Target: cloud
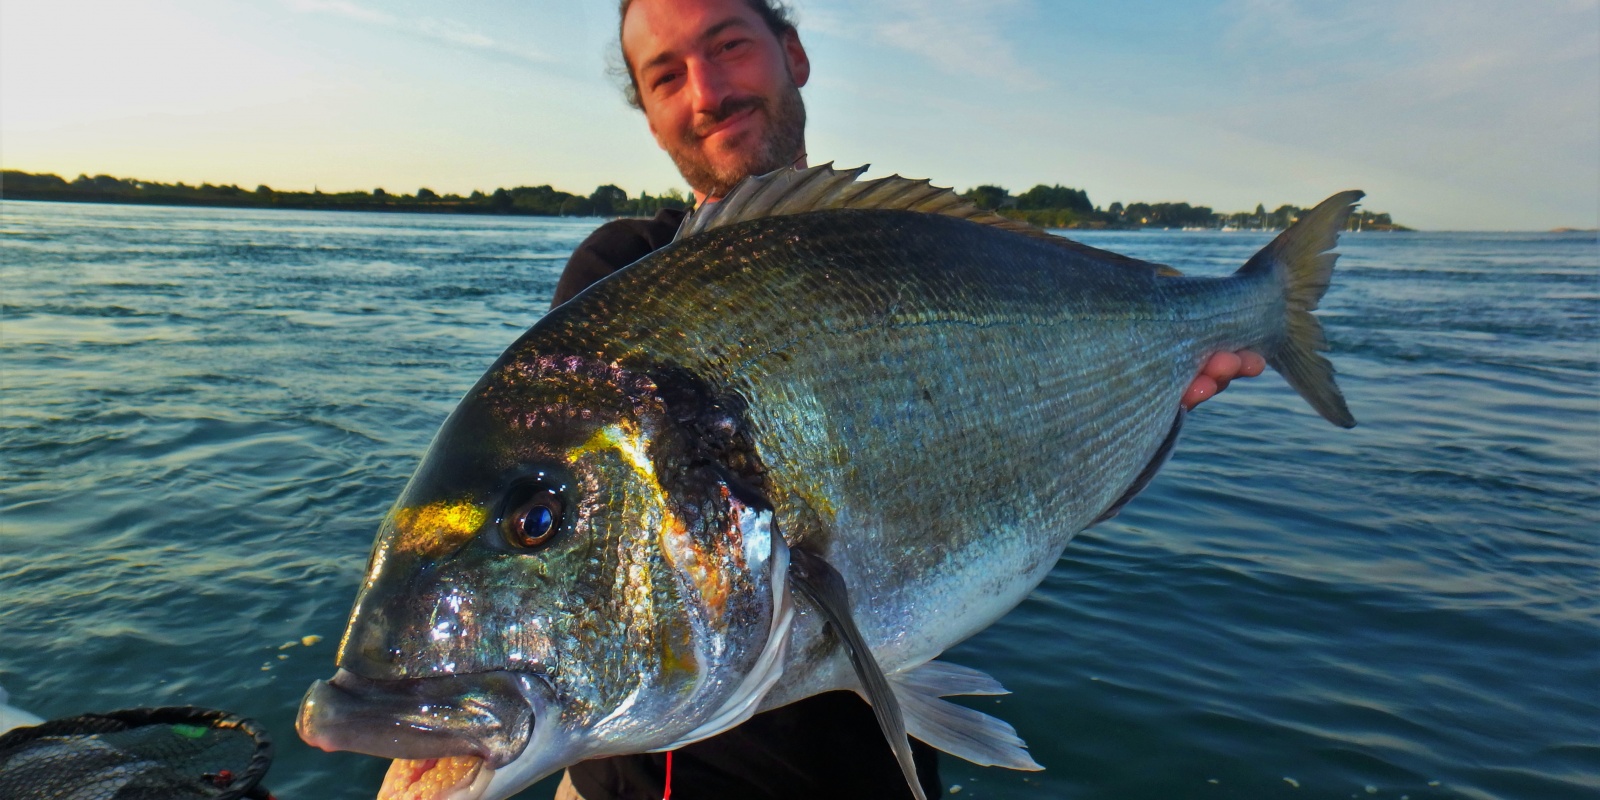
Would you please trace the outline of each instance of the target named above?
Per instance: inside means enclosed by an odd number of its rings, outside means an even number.
[[[1594,147],[1600,99],[1600,0],[1409,0],[1403,3],[1369,0],[1311,6],[1279,0],[1236,0],[1224,9],[1233,19],[1228,37],[1231,47],[1250,54],[1255,87],[1279,95],[1327,99],[1341,108],[1358,109],[1368,121],[1415,121],[1443,139],[1496,137],[1549,146],[1560,142],[1578,151]]]
[[[543,53],[506,44],[459,21],[430,17],[405,19],[346,0],[284,0],[290,9],[298,13],[317,14],[339,17],[415,36],[436,43],[529,64],[546,65],[554,62],[553,58]]]
[[[1041,89],[1048,83],[1032,68],[1023,63],[1004,31],[1012,19],[1033,8],[1031,0],[944,0],[935,4],[919,0],[877,0],[869,4],[852,4],[836,8],[805,6],[801,29],[854,40],[869,46],[887,46],[919,57],[946,74],[984,77],[1021,92]]]
[[[1363,162],[1419,184],[1446,186],[1459,195],[1494,199],[1483,203],[1506,215],[1511,209],[1562,220],[1592,218],[1596,212],[1594,187],[1600,178],[1600,0],[1353,0],[1329,5],[1273,0],[1232,0],[1219,8],[1227,30],[1224,47],[1243,82],[1238,101],[1219,101],[1221,124],[1264,138],[1296,142],[1314,152],[1354,154],[1364,147]]]
[[[1409,0],[1397,4],[1389,0],[1354,0],[1333,4],[1308,4],[1282,0],[1232,0],[1221,9],[1229,24],[1228,44],[1236,50],[1252,50],[1258,63],[1273,63],[1291,75],[1324,70],[1332,59],[1346,62],[1329,77],[1381,77],[1393,86],[1403,84],[1408,93],[1434,99],[1502,90],[1506,81],[1528,72],[1543,72],[1554,64],[1589,66],[1596,56],[1596,23],[1600,23],[1600,0]],[[1270,59],[1260,57],[1262,50],[1283,57]]]
[[[288,4],[294,11],[302,13],[318,13],[344,17],[370,23],[394,27],[399,26],[399,20],[393,16],[382,12],[366,8],[345,0],[288,0]]]
[[[429,37],[448,43],[464,47],[491,50],[502,50],[504,47],[491,38],[455,21],[430,18],[422,18],[416,22],[417,29]]]

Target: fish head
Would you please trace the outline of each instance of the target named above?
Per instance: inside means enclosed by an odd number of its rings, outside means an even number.
[[[725,464],[740,438],[737,417],[679,375],[665,381],[609,363],[578,357],[514,356],[515,347],[465,398],[437,435],[412,479],[382,523],[338,655],[336,677],[312,685],[296,724],[305,741],[328,750],[350,750],[403,760],[407,770],[428,759],[482,759],[464,797],[503,796],[556,770],[585,758],[670,748],[710,735],[747,718],[780,673],[787,617],[787,551],[760,492]]]

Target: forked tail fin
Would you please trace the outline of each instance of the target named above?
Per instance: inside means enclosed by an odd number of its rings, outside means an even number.
[[[1275,349],[1264,354],[1268,363],[1325,419],[1347,429],[1356,424],[1334,379],[1334,366],[1320,354],[1329,349],[1322,327],[1312,312],[1328,288],[1337,254],[1331,251],[1336,246],[1338,232],[1344,228],[1356,202],[1365,194],[1354,189],[1332,196],[1307,213],[1254,256],[1237,273],[1241,275],[1276,274],[1287,303],[1285,334]]]

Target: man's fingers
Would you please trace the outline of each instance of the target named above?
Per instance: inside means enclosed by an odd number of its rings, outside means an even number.
[[[1193,380],[1181,398],[1181,405],[1186,409],[1192,410],[1196,405],[1214,395],[1219,390],[1217,381],[1208,375],[1202,374]]]
[[[1260,354],[1250,350],[1242,350],[1237,352],[1219,352],[1209,357],[1200,373],[1188,387],[1181,400],[1182,407],[1192,410],[1195,406],[1225,389],[1233,379],[1240,377],[1257,377],[1265,370],[1266,361]]]
[[[1239,374],[1242,364],[1242,359],[1233,352],[1224,351],[1213,354],[1207,361],[1202,369],[1201,373],[1221,383],[1228,381]]]
[[[1266,362],[1263,356],[1253,350],[1242,350],[1237,353],[1242,363],[1238,374],[1242,377],[1256,377],[1262,374],[1266,366]]]

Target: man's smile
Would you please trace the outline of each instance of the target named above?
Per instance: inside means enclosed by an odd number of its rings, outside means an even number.
[[[748,130],[759,122],[756,118],[758,112],[763,110],[763,105],[759,99],[750,98],[737,103],[733,109],[725,111],[716,118],[707,120],[696,126],[693,132],[695,138],[705,142],[714,138],[724,141]]]

